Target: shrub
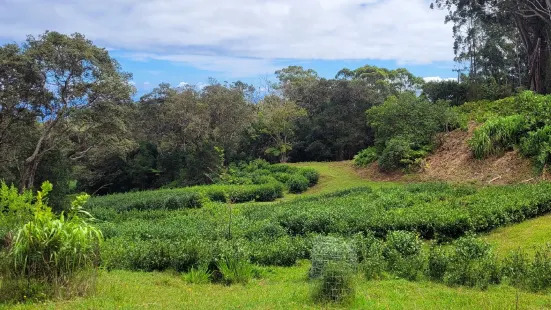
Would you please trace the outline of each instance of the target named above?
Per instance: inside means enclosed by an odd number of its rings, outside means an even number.
[[[384,243],[379,240],[374,240],[365,250],[362,255],[362,259],[360,265],[360,267],[366,279],[370,280],[373,279],[378,279],[382,278],[383,274],[387,267],[387,263],[384,254]]]
[[[442,281],[446,272],[449,262],[449,256],[445,250],[439,246],[432,245],[428,257],[427,276],[434,281]]]
[[[420,165],[421,161],[419,161],[428,154],[428,149],[419,148],[416,145],[401,137],[397,137],[389,140],[381,154],[378,160],[379,168],[384,171],[392,171],[403,168],[410,169]]]
[[[318,183],[320,175],[315,169],[311,168],[301,168],[299,171],[299,173],[307,179],[308,179],[310,187],[315,185]]]
[[[513,115],[500,118],[497,118],[489,120],[480,127],[474,131],[473,137],[469,141],[469,145],[471,148],[475,157],[480,159],[493,155],[497,155],[513,147],[519,141],[521,137],[527,130],[524,116],[520,115]]]
[[[414,94],[410,93],[405,93],[396,97],[394,96],[389,97],[382,105],[376,105],[366,111],[368,123],[374,130],[375,134],[375,144],[380,151],[388,144],[390,140],[399,137],[403,137],[410,142],[416,145],[423,146],[430,146],[433,142],[434,136],[439,132],[455,128],[457,127],[457,117],[447,102],[441,101],[432,103],[422,97],[418,97]]]
[[[551,126],[548,125],[533,132],[529,132],[527,137],[523,138],[520,144],[520,150],[524,156],[531,157],[533,158],[536,166],[539,170],[542,170],[551,163]]]
[[[305,242],[302,238],[285,236],[272,240],[255,240],[255,242],[251,244],[251,261],[258,264],[263,265],[290,266],[294,265],[298,259],[306,257],[306,253],[307,251]]]
[[[354,278],[354,273],[349,264],[342,262],[331,261],[325,265],[320,278],[313,291],[313,299],[317,302],[324,302],[347,303],[352,301],[355,295],[356,285]]]
[[[289,192],[294,193],[301,193],[307,190],[309,186],[309,180],[305,177],[301,175],[295,174],[286,182]]]
[[[533,262],[529,266],[528,272],[526,274],[526,285],[529,290],[536,292],[548,290],[551,286],[551,247],[549,244],[537,250],[536,250]]]
[[[285,172],[277,172],[273,174],[273,177],[278,181],[285,184],[293,177],[293,174]]]
[[[353,161],[355,166],[360,167],[365,167],[370,164],[376,161],[378,158],[377,152],[375,147],[369,147],[365,149],[364,149],[354,156]]]
[[[417,234],[411,232],[401,231],[393,231],[387,235],[387,238],[383,254],[388,263],[388,270],[400,277],[410,280],[415,280],[423,267],[423,259],[421,251],[422,243]]]
[[[444,281],[449,285],[462,285],[486,289],[488,285],[500,282],[500,272],[497,260],[490,247],[484,240],[477,239],[472,236],[465,236],[453,242],[454,249],[449,260],[448,266],[444,275]]]

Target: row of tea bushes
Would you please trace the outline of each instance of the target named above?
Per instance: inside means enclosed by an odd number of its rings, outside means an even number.
[[[98,208],[110,208],[118,212],[133,210],[148,210],[163,209],[172,210],[190,208],[198,208],[202,206],[205,198],[213,201],[239,203],[253,201],[273,201],[279,198],[283,197],[283,185],[277,182],[270,183],[254,185],[212,185],[198,186],[174,189],[167,189],[133,192],[95,197],[88,202],[87,207],[91,210]]]
[[[443,239],[456,238],[468,232],[481,232],[512,223],[519,222],[551,211],[551,183],[541,183],[476,189],[468,186],[453,186],[442,184],[423,184],[376,190],[365,189],[341,196],[279,203],[272,206],[268,209],[249,206],[241,208],[243,215],[250,221],[266,220],[281,226],[291,235],[305,235],[313,233],[350,235],[355,233],[372,231],[382,237],[390,231],[396,230],[415,231],[425,239],[439,238]]]

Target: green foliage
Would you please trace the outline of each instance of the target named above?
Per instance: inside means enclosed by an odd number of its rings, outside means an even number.
[[[200,265],[202,266],[191,268],[191,270],[185,275],[185,279],[188,283],[197,284],[206,284],[210,283],[210,279],[212,274],[213,273],[208,270],[208,265]]]
[[[307,190],[309,185],[309,180],[305,177],[301,175],[292,175],[289,179],[286,184],[289,190],[289,192],[294,193],[301,193]]]
[[[26,281],[30,284],[18,291],[11,291],[11,299],[22,300],[22,296],[28,296],[32,298],[36,296],[50,297],[49,295],[65,296],[76,293],[68,290],[78,280],[88,281],[85,279],[79,279],[79,275],[98,266],[99,258],[99,247],[103,238],[101,231],[91,225],[86,221],[91,215],[82,209],[89,196],[87,195],[77,197],[67,214],[62,213],[58,219],[44,202],[53,185],[44,181],[41,191],[37,192],[34,203],[30,204],[29,198],[32,198],[32,194],[24,193],[18,197],[3,184],[1,201],[7,203],[6,208],[11,215],[20,213],[24,216],[31,214],[30,220],[15,230],[13,238],[6,246],[7,254],[0,253],[3,258],[3,272],[4,276],[2,290],[8,288],[13,290],[22,281]],[[5,291],[0,294],[5,295]],[[14,217],[19,220],[22,218]]]
[[[343,262],[329,261],[324,267],[320,278],[315,285],[313,292],[313,297],[314,301],[322,303],[330,302],[335,303],[341,303],[343,304],[351,302],[354,298],[356,291],[356,284],[353,269],[351,269],[349,265]]]
[[[209,185],[175,189],[169,189],[124,193],[126,194],[117,194],[95,197],[91,199],[88,205],[89,209],[100,208],[111,208],[119,212],[131,210],[148,210],[163,209],[172,210],[188,208],[197,208],[202,206],[204,197],[214,201],[239,203],[251,201],[272,201],[283,196],[283,187],[280,183],[272,182],[272,183],[253,185]]]
[[[551,286],[551,246],[548,244],[540,248],[537,248],[531,261],[526,252],[520,249],[513,251],[503,260],[502,267],[502,273],[505,280],[510,284],[519,288],[526,289],[535,292],[539,292],[548,291]]]
[[[496,258],[488,244],[483,241],[472,236],[467,236],[458,239],[453,244],[453,251],[450,256],[448,264],[443,278],[445,283],[449,285],[462,285],[482,288],[485,289],[491,284],[500,283],[500,269]]]
[[[349,234],[370,230],[379,236],[384,236],[391,230],[404,230],[418,232],[423,238],[456,238],[470,231],[487,231],[500,226],[521,221],[547,212],[551,207],[550,201],[551,197],[549,184],[542,183],[537,185],[520,185],[475,189],[463,186],[454,187],[447,185],[422,184],[397,188],[353,192],[340,196],[275,204],[268,210],[260,208],[247,208],[243,210],[244,215],[252,219],[273,219],[294,235],[306,235],[310,233],[326,234],[330,233]]]
[[[445,249],[441,246],[437,246],[433,244],[430,249],[430,251],[428,256],[427,275],[431,280],[436,281],[442,281],[449,264],[449,256]]]
[[[396,137],[388,141],[385,148],[382,152],[378,159],[379,168],[384,171],[394,171],[403,168],[403,169],[414,170],[420,166],[423,158],[427,156],[429,152],[427,148],[420,147],[408,141],[401,137]]]
[[[389,97],[383,105],[373,107],[366,112],[368,123],[375,131],[375,144],[379,158],[379,166],[384,170],[390,171],[418,164],[419,159],[427,155],[432,148],[434,138],[437,133],[455,128],[459,125],[458,117],[446,102],[431,103],[425,99],[410,93],[406,93],[396,97]]]
[[[440,81],[438,82],[431,82],[425,83],[422,87],[422,95],[427,97],[431,102],[437,102],[440,100],[444,100],[449,101],[451,105],[456,106],[462,105],[467,99],[467,87],[466,83],[459,83],[456,81]]]
[[[372,147],[370,147],[361,151],[357,154],[354,156],[353,161],[355,166],[360,167],[365,167],[378,159],[378,154],[377,156],[376,148]]]
[[[475,157],[480,159],[493,155],[498,155],[503,152],[511,149],[520,139],[520,138],[527,130],[524,116],[520,115],[514,115],[505,117],[492,119],[486,122],[479,128],[475,130],[472,138],[469,143]]]
[[[387,261],[389,270],[397,276],[410,280],[414,280],[417,278],[423,267],[424,262],[421,251],[422,243],[417,234],[404,231],[393,231],[388,234],[387,237],[383,254]]]
[[[222,276],[223,281],[227,284],[247,284],[253,276],[253,265],[249,262],[246,254],[244,254],[242,249],[237,248],[239,245],[232,245],[233,248],[222,255],[222,256],[217,263],[217,267],[220,272]]]
[[[320,175],[319,172],[312,168],[300,168],[299,173],[307,179],[309,183],[308,184],[310,187],[315,185],[318,183]]]
[[[521,139],[520,148],[521,153],[525,156],[533,158],[536,167],[541,171],[551,163],[551,125],[546,125],[545,127],[529,132],[527,136]]]

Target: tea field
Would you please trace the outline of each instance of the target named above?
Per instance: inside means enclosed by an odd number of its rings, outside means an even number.
[[[551,279],[547,276],[533,277],[551,270],[549,249],[542,246],[549,240],[549,216],[545,215],[551,210],[551,183],[487,187],[433,183],[407,184],[377,183],[361,179],[348,162],[335,163],[303,163],[298,166],[312,168],[320,173],[319,182],[302,194],[288,194],[271,203],[229,201],[225,203],[210,198],[206,190],[197,191],[200,195],[194,198],[191,190],[165,190],[163,195],[126,194],[124,201],[119,197],[93,201],[89,207],[105,237],[101,247],[102,270],[97,275],[97,291],[90,296],[63,301],[31,302],[10,307],[17,309],[126,309],[143,308],[166,309],[310,309],[329,308],[380,309],[551,309]],[[330,236],[341,253],[349,250],[357,261],[352,278],[355,293],[347,303],[318,303],[312,299],[317,281],[309,278],[313,249],[320,239]],[[174,204],[189,206],[184,208],[152,207],[147,198],[165,202],[172,193],[178,194]],[[261,192],[273,193],[270,183]],[[515,256],[511,253],[520,248],[527,250]],[[109,200],[119,208],[108,207],[104,202]],[[532,278],[514,273],[520,269]],[[228,276],[225,267],[233,272],[234,277]],[[276,197],[283,196],[278,188]]]

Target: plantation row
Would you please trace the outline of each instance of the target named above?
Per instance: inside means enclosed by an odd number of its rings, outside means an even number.
[[[318,197],[301,199],[267,206],[257,205],[230,206],[219,203],[207,203],[203,209],[170,211],[164,210],[131,211],[119,213],[107,208],[95,208],[92,213],[103,222],[97,223],[107,240],[102,246],[102,260],[105,266],[112,269],[153,270],[173,269],[184,272],[200,264],[209,264],[226,255],[237,246],[244,257],[257,264],[288,266],[303,258],[309,258],[313,239],[318,235],[333,235],[349,237],[358,234],[370,234],[384,238],[389,232],[399,230],[415,232],[425,239],[450,240],[471,232],[482,232],[511,223],[518,222],[551,211],[551,184],[536,185],[518,185],[477,189],[466,186],[453,186],[442,184],[423,184],[384,189],[359,188]]]
[[[237,166],[231,166],[228,173],[224,175],[221,184],[208,185],[170,189],[165,189],[150,191],[143,191],[109,195],[91,198],[87,206],[92,210],[99,207],[106,207],[118,212],[133,210],[147,210],[162,209],[173,210],[187,208],[200,208],[206,199],[217,202],[240,203],[254,201],[263,202],[275,200],[284,196],[284,190],[294,193],[301,193],[318,182],[319,173],[313,169],[292,167],[287,165],[270,165],[264,161],[259,160]]]

